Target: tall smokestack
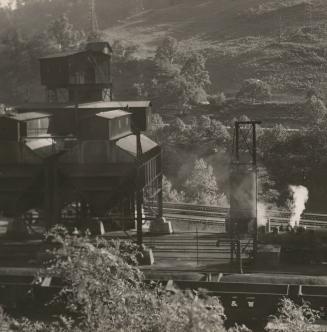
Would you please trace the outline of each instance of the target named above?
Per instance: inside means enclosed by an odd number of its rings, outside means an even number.
[[[290,221],[289,223],[292,227],[299,226],[300,220],[302,214],[305,209],[305,205],[307,202],[309,197],[309,193],[307,188],[303,186],[298,186],[290,185],[289,188],[292,198],[291,207],[290,205],[291,213]]]

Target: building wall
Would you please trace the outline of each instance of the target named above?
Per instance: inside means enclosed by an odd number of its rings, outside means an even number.
[[[68,151],[60,158],[60,162],[65,163],[77,163],[86,164],[91,163],[95,164],[108,163],[131,163],[135,161],[135,159],[127,153],[120,149],[115,146],[115,142],[110,141],[106,140],[85,140],[83,141],[79,141],[72,149]]]
[[[67,58],[53,58],[51,59],[41,59],[40,63],[41,83],[44,85],[51,87],[65,87],[68,82],[68,74],[69,70]]]
[[[26,122],[27,127],[26,136],[36,136],[44,134],[47,134],[49,131],[50,122],[50,118],[43,118],[39,119],[36,119],[30,120]]]
[[[109,121],[109,138],[112,139],[117,139],[131,133],[131,122],[130,117],[131,116],[128,115],[110,120]]]
[[[14,120],[9,118],[1,117],[0,120],[0,140],[19,140],[20,133],[19,131],[18,122]]]

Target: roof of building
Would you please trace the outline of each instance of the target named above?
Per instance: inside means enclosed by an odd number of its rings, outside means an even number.
[[[38,156],[41,158],[46,158],[51,156],[57,153],[56,149],[55,148],[55,144],[54,140],[46,136],[44,137],[40,137],[39,139],[35,139],[27,140],[24,144],[30,149]]]
[[[6,114],[6,118],[15,119],[13,120],[20,121],[26,121],[36,119],[46,118],[51,116],[53,115],[48,113],[42,112],[27,112],[25,113],[14,113],[7,115]]]
[[[79,109],[114,109],[135,108],[146,108],[152,105],[150,101],[98,101],[96,102],[79,103],[77,107]],[[28,110],[48,110],[65,109],[76,108],[76,105],[74,103],[66,104],[39,103],[28,103],[24,104],[15,106],[15,109]]]
[[[117,109],[122,108],[128,108],[126,107],[133,108],[146,108],[152,105],[150,101],[98,101],[100,102],[95,102],[79,104],[80,109],[81,108],[113,108]]]
[[[96,116],[108,119],[113,119],[128,115],[129,115],[132,113],[121,110],[114,110],[110,111],[102,112],[96,114]]]
[[[102,50],[104,45],[107,47],[110,52],[112,52],[112,48],[108,42],[91,42],[86,44],[84,49],[76,49],[64,52],[61,52],[47,55],[39,58],[40,60],[44,59],[63,58],[75,55],[80,54],[91,51],[95,52],[99,52],[105,54],[107,54],[100,51]]]
[[[117,146],[128,153],[134,157],[136,157],[137,153],[136,139],[136,135],[130,135],[120,139],[116,142],[116,146]],[[145,153],[151,150],[156,147],[158,147],[158,144],[153,141],[145,135],[141,134],[140,137],[141,141],[142,153]]]
[[[51,54],[38,58],[41,60],[44,59],[61,58],[62,58],[74,55],[79,54],[84,52],[84,50],[75,50],[71,51],[63,52]]]

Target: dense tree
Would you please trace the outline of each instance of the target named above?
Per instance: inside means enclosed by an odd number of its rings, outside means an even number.
[[[205,90],[206,86],[210,84],[209,75],[205,67],[206,60],[202,54],[194,51],[184,52],[180,49],[177,41],[173,38],[167,37],[157,49],[155,57],[155,62],[157,66],[156,73],[156,84],[152,93],[157,96],[159,105],[175,104],[182,112],[188,109],[192,103],[197,103],[206,100],[207,96]]]
[[[81,42],[83,36],[82,33],[74,29],[73,25],[70,22],[66,14],[63,14],[58,18],[54,20],[49,24],[48,31],[49,37],[54,41],[56,46],[58,47],[60,51],[63,51],[76,46]]]
[[[262,135],[259,140],[259,146],[262,153],[261,158],[271,178],[276,184],[275,188],[280,192],[280,203],[284,204],[288,194],[288,185],[292,184],[299,185],[305,185],[309,190],[310,198],[308,202],[308,208],[325,212],[325,202],[327,183],[324,175],[327,164],[327,136],[325,126],[315,126],[303,131],[287,131],[282,127],[276,127],[271,133],[267,132]]]
[[[179,51],[178,47],[178,43],[176,39],[171,37],[165,37],[160,46],[157,48],[155,56],[155,61],[161,64],[162,65],[169,64],[171,65],[178,61]]]
[[[241,88],[237,94],[237,98],[248,100],[249,100],[253,103],[257,101],[264,101],[270,98],[271,96],[271,90],[270,86],[266,83],[258,79],[248,79],[243,81]]]
[[[113,51],[113,63],[126,62],[134,60],[135,60],[135,55],[139,48],[140,47],[136,43],[128,42],[124,40],[120,39],[121,40],[114,40],[111,44]]]
[[[190,177],[186,182],[184,186],[185,197],[185,201],[197,204],[212,205],[219,205],[224,198],[219,192],[217,186],[217,182],[215,177],[213,173],[213,168],[209,165],[202,159],[195,161],[194,167]]]
[[[309,91],[306,98],[305,106],[305,110],[309,117],[309,125],[313,126],[326,124],[327,122],[327,109],[323,101],[315,92],[311,91]]]
[[[165,123],[164,122],[161,116],[157,113],[153,113],[152,116],[151,130],[150,130],[149,134],[153,140],[154,139],[157,143],[161,144],[165,141],[166,137],[165,136],[165,127],[169,125]]]
[[[172,184],[164,175],[162,183],[163,191],[163,200],[167,202],[173,202],[175,203],[184,201],[184,194],[183,192],[179,192],[175,189],[172,186]]]
[[[29,94],[33,88],[39,84],[39,68],[38,57],[47,54],[51,49],[48,39],[47,34],[43,32],[28,37],[16,29],[9,29],[3,34],[1,42],[3,46],[0,52],[0,97],[3,102],[14,101],[16,104],[29,99]]]
[[[288,136],[288,132],[286,128],[284,126],[280,125],[276,125],[272,128],[264,131],[261,131],[258,140],[258,145],[262,154],[263,152],[263,154],[267,153],[272,146],[277,145],[284,144],[286,141]]]

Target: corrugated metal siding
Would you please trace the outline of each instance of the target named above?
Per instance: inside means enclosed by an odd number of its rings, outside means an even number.
[[[40,65],[41,75],[41,84],[54,87],[63,87],[67,86],[68,82],[68,58],[64,58],[58,57],[59,58],[45,59],[41,59]]]
[[[49,130],[50,119],[48,118],[43,118],[39,119],[36,119],[27,121],[27,136],[36,136],[40,135],[47,134]]]
[[[131,116],[127,115],[121,117],[110,120],[109,119],[110,124],[109,135],[109,139],[113,140],[116,139],[120,138],[131,133],[131,124],[130,117]]]
[[[79,163],[83,164],[87,163],[91,163],[95,164],[100,163],[106,163],[110,164],[117,163],[133,163],[135,160],[130,154],[116,146],[115,143],[107,140],[88,140],[86,141],[81,141],[77,144],[71,149],[67,151],[64,155],[60,157],[60,162],[68,164],[75,164]]]
[[[84,52],[79,54],[74,55],[69,58],[69,84],[108,84],[111,82],[110,77],[110,56],[98,53]]]

